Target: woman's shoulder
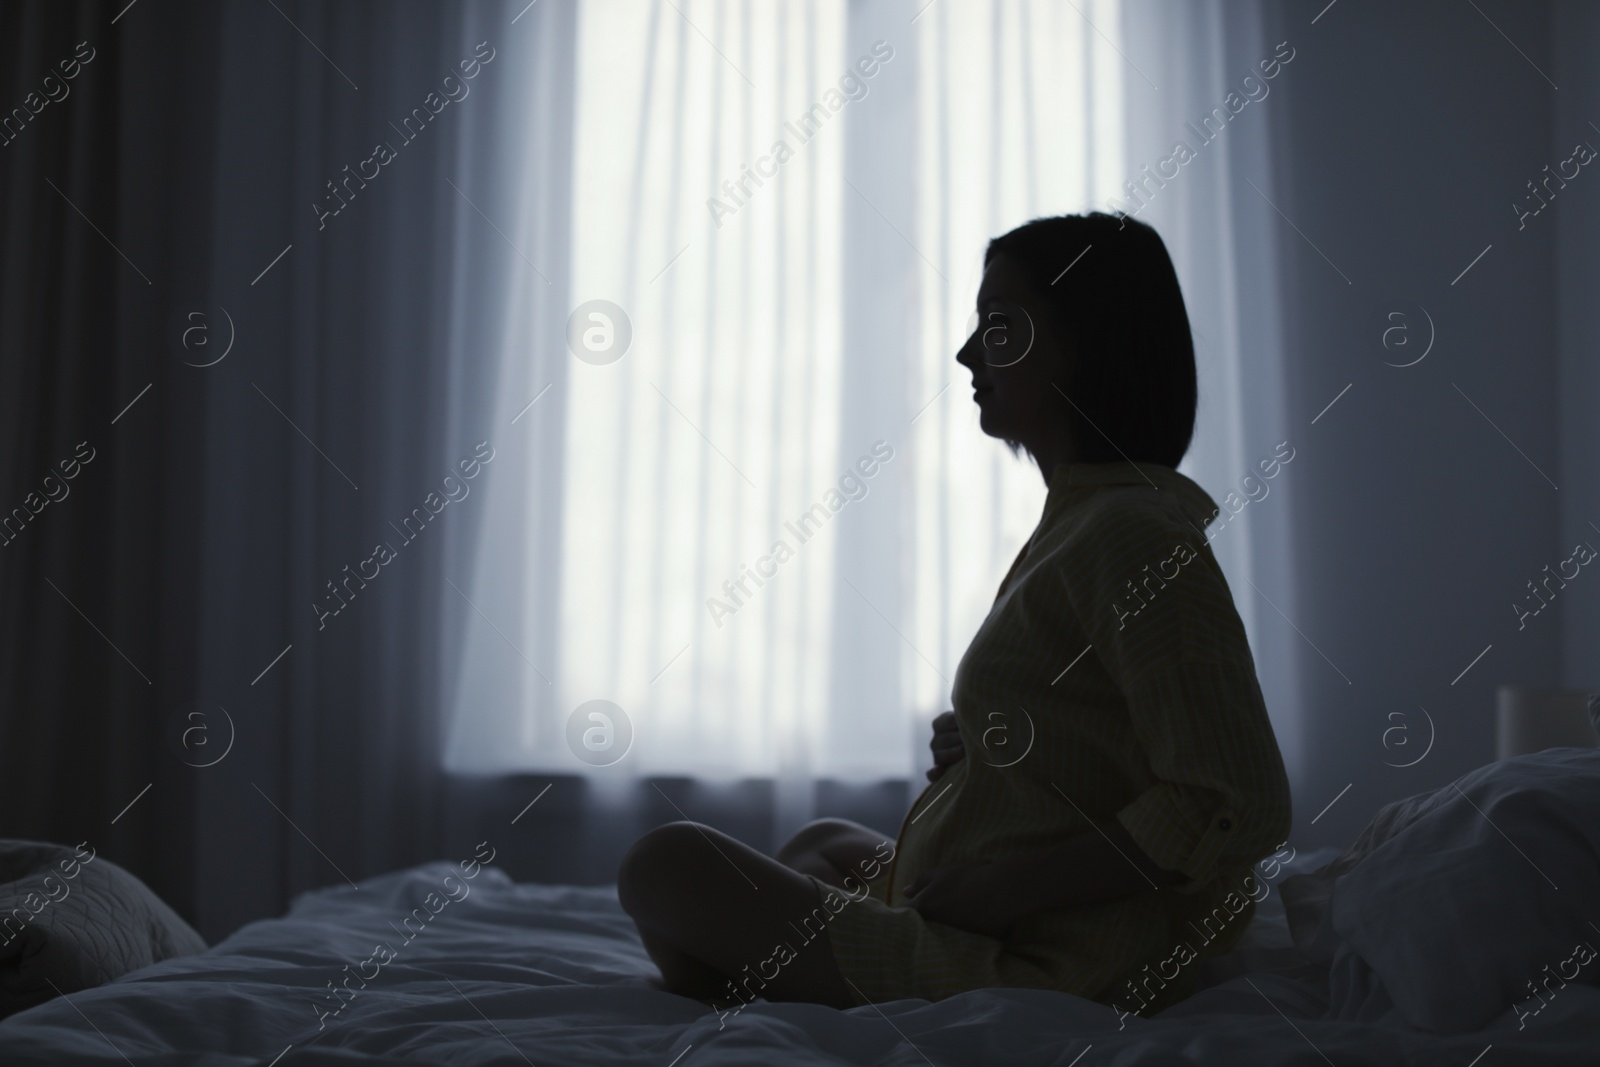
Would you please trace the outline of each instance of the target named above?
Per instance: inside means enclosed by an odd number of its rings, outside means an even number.
[[[1202,529],[1206,516],[1185,508],[1170,492],[1145,486],[1120,485],[1100,488],[1072,502],[1038,542],[1037,574],[1066,589],[1069,596],[1099,604],[1125,595],[1126,585],[1156,574],[1169,581],[1183,576],[1183,586],[1195,593],[1222,580]]]
[[[1203,523],[1209,517],[1190,502],[1182,500],[1170,489],[1131,485],[1105,486],[1083,496],[1061,511],[1058,526],[1062,545],[1096,545],[1102,548],[1131,547],[1159,543],[1168,546],[1175,540],[1204,544]]]
[[[1045,517],[1074,528],[1093,527],[1121,527],[1136,531],[1154,526],[1176,526],[1199,532],[1220,509],[1200,485],[1176,469],[1156,463],[1065,463],[1052,473]]]

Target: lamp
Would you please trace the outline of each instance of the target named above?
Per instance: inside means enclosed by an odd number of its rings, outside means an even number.
[[[1497,760],[1554,747],[1596,747],[1600,740],[1600,695],[1578,690],[1500,686],[1497,690]]]

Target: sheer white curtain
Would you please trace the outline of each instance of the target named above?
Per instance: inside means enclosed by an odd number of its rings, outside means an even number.
[[[1280,444],[1301,445],[1312,412],[1289,414],[1284,379],[1290,370],[1281,341],[1278,241],[1302,239],[1279,224],[1285,203],[1274,168],[1293,84],[1301,32],[1282,31],[1260,0],[1202,0],[1177,6],[1153,0],[1124,0],[1126,154],[1114,202],[1158,230],[1174,260],[1194,334],[1199,385],[1199,408],[1195,437],[1180,470],[1205,488],[1225,511],[1207,530],[1247,630],[1264,695],[1292,780],[1302,767],[1300,669],[1306,655],[1317,656],[1294,626],[1301,616],[1293,584],[1293,507],[1301,472],[1290,460],[1271,481],[1260,479],[1257,464]],[[1187,162],[1161,168],[1180,143],[1194,153]]]
[[[955,352],[969,331],[985,241],[1035,216],[1106,208],[1141,163],[1167,155],[1184,122],[1222,101],[1241,54],[1256,48],[1217,3],[1177,13],[1128,0],[1090,2],[750,4],[589,2],[579,5],[571,146],[531,147],[518,246],[536,250],[502,353],[504,449],[487,487],[489,519],[465,596],[473,602],[447,761],[454,770],[584,774],[603,784],[656,775],[775,778],[793,819],[804,817],[811,782],[918,776],[929,717],[948,706],[951,677],[1007,566],[1037,520],[1045,489],[1037,471],[982,434]],[[1260,160],[1233,161],[1240,137],[1196,164],[1140,214],[1167,237],[1190,303],[1201,359],[1203,423],[1187,470],[1217,495],[1283,436],[1268,418],[1277,354],[1260,347],[1269,295],[1238,280],[1271,221],[1237,194],[1239,165],[1271,196]],[[1233,574],[1264,576],[1243,523],[1215,546]],[[1235,579],[1253,640],[1261,637],[1249,586]]]

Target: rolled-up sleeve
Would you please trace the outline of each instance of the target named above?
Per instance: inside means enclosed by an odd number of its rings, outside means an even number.
[[[1289,783],[1257,679],[1245,634],[1224,577],[1202,536],[1163,507],[1138,502],[1110,507],[1067,567],[1069,596],[1102,664],[1125,697],[1133,731],[1147,758],[1149,785],[1115,814],[1132,838],[1157,865],[1188,876],[1175,890],[1194,893],[1228,869],[1247,866],[1278,848],[1289,833],[1291,814]]]
[[[1154,783],[1116,814],[1134,840],[1158,866],[1183,873],[1190,880],[1176,887],[1181,891],[1197,889],[1224,870],[1252,863],[1281,846],[1290,828],[1290,795],[1286,774],[1252,667],[1215,663],[1182,663],[1143,674],[1127,695],[1137,735],[1144,741]]]

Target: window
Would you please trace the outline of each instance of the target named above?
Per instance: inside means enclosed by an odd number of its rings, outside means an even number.
[[[564,405],[559,490],[511,512],[551,536],[526,538],[529,574],[549,565],[559,541],[559,595],[528,596],[526,630],[548,632],[551,657],[505,691],[463,699],[450,762],[471,768],[583,772],[566,738],[574,709],[598,698],[622,708],[635,734],[627,757],[601,773],[864,779],[910,776],[925,754],[926,719],[949,706],[950,679],[1003,574],[1038,519],[1045,488],[1037,472],[979,431],[966,374],[953,357],[970,330],[985,241],[1032,217],[1099,207],[1123,176],[1117,4],[1036,2],[857,8],[841,3],[651,5],[593,0],[581,6],[575,86],[569,294],[578,322],[600,354],[566,359],[565,380],[544,400]],[[626,336],[627,350],[614,361],[602,350]]]

